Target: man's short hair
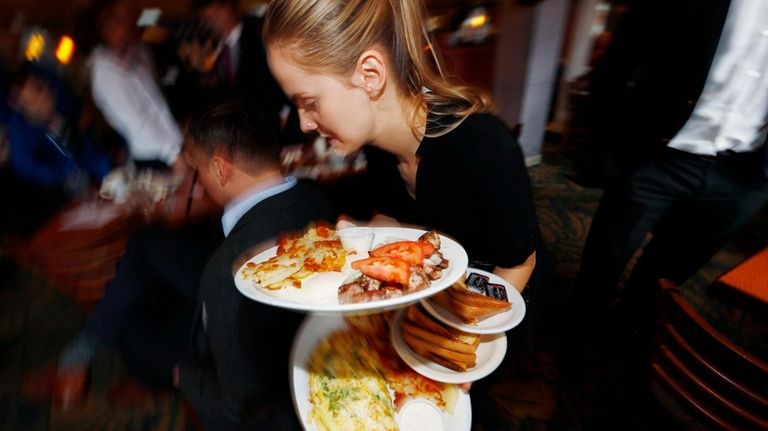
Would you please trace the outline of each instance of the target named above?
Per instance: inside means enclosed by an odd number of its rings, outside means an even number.
[[[251,171],[280,166],[280,155],[281,147],[277,138],[278,134],[274,123],[267,120],[261,112],[250,104],[238,102],[234,102],[221,105],[197,117],[190,122],[186,132],[191,140],[189,144],[201,150],[207,155],[212,155],[216,152],[229,156],[235,164]]]

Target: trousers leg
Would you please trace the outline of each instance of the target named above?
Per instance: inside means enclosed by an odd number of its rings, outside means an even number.
[[[658,225],[625,287],[622,301],[638,323],[644,324],[651,320],[656,301],[656,281],[660,278],[667,278],[680,285],[708,262],[714,254],[768,202],[768,181],[759,174],[759,170],[750,167],[750,159],[718,162],[708,169],[706,183],[693,198],[677,203]]]
[[[664,152],[663,157],[635,172],[622,184],[606,188],[595,215],[583,251],[581,268],[575,280],[572,303],[580,312],[601,313],[608,309],[617,297],[618,285],[626,265],[642,243],[645,237],[675,202],[693,195],[704,179],[704,167],[679,156],[677,151]]]
[[[115,276],[108,285],[104,295],[94,308],[88,320],[84,329],[85,334],[100,343],[113,344],[126,316],[144,294],[144,287],[148,284],[150,276],[146,260],[147,256],[144,238],[148,234],[144,231],[140,231],[128,239],[124,255],[119,262]]]
[[[109,285],[104,296],[95,308],[85,327],[85,333],[103,343],[112,343],[121,330],[127,315],[136,309],[137,303],[151,291],[152,287],[160,283],[174,289],[189,305],[190,311],[195,301],[200,276],[207,260],[217,242],[215,233],[209,222],[205,221],[198,224],[172,230],[157,228],[147,228],[140,231],[130,238],[126,246],[126,251],[119,264],[115,277]]]

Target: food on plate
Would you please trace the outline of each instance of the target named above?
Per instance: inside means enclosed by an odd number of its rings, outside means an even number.
[[[376,301],[403,296],[403,290],[395,285],[387,285],[378,280],[368,276],[363,275],[349,283],[341,285],[338,290],[338,298],[340,303],[355,303]]]
[[[388,337],[388,324],[385,317],[386,312],[372,315],[347,317],[348,328],[336,331],[317,345],[311,354],[308,368],[311,409],[310,418],[320,430],[396,430],[395,414],[407,402],[416,399],[423,400],[448,413],[453,412],[459,393],[455,385],[436,382],[418,374],[407,366],[394,351]]]
[[[385,244],[369,251],[369,258],[353,261],[351,265],[353,269],[360,271],[362,275],[356,279],[339,287],[339,303],[353,303],[375,301],[400,296],[422,290],[430,286],[431,282],[442,277],[442,270],[447,268],[449,263],[440,252],[440,239],[438,234],[432,230],[420,236],[417,241],[398,241]]]
[[[373,228],[353,226],[341,229],[336,232],[344,248],[350,253],[359,254],[367,253],[370,249],[375,234]]]
[[[442,307],[452,312],[467,324],[476,324],[481,320],[508,310],[511,308],[512,304],[505,299],[500,299],[470,290],[464,281],[460,280],[447,289],[436,294],[430,299]]]
[[[377,369],[375,354],[368,348],[364,337],[353,331],[337,331],[328,338],[320,342],[311,355],[309,369],[310,400],[313,406],[310,416],[320,430],[397,430],[393,401],[384,378]]]
[[[357,270],[370,277],[383,282],[397,283],[403,285],[407,285],[410,277],[410,265],[405,261],[401,259],[392,257],[372,257],[366,259],[354,261],[351,265],[353,269]]]
[[[414,401],[404,406],[397,417],[397,421],[400,431],[442,431],[446,428],[444,422],[439,410],[429,403],[420,401]]]
[[[434,252],[435,248],[431,243],[415,241],[399,241],[383,245],[369,252],[372,257],[389,257],[398,258],[404,261],[410,265],[418,265],[422,264],[424,257],[429,256]]]
[[[377,354],[378,363],[377,367],[386,380],[394,396],[395,410],[399,411],[401,407],[411,400],[426,400],[443,411],[452,414],[458,397],[458,390],[456,385],[438,382],[417,373],[406,364],[395,351],[389,338],[389,324],[387,319],[392,313],[378,313],[369,315],[344,317],[347,322],[360,336],[364,337],[368,344]]]
[[[263,288],[274,290],[282,289],[288,286],[300,288],[302,280],[315,273],[321,272],[342,271],[346,258],[346,254],[334,230],[323,226],[309,228],[303,236],[288,236],[280,239],[275,256],[261,263],[248,262],[241,271],[241,275],[245,280],[249,280]]]
[[[480,335],[471,334],[449,327],[434,319],[419,306],[411,306],[406,309],[405,316],[401,324],[401,333],[404,341],[414,352],[438,364],[455,371],[465,371],[476,366],[476,351],[480,341]]]

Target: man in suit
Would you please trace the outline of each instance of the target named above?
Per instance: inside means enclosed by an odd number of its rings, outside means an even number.
[[[320,220],[331,220],[333,215],[326,199],[315,188],[280,174],[279,146],[263,118],[241,104],[223,106],[204,115],[190,126],[189,162],[198,171],[200,180],[210,195],[225,207],[221,223],[226,238],[205,267],[198,296],[200,310],[193,336],[193,357],[178,366],[178,387],[191,402],[209,429],[299,429],[290,399],[287,372],[290,344],[299,320],[299,315],[255,302],[241,295],[234,285],[233,272],[236,262],[253,247],[275,239],[280,234],[303,229],[309,223]]]
[[[211,73],[216,75],[215,84],[211,89],[209,102],[215,105],[228,101],[243,101],[258,107],[271,120],[284,121],[288,114],[290,103],[272,76],[267,64],[262,38],[262,19],[255,16],[243,16],[239,8],[239,2],[235,0],[193,0],[192,4],[197,11],[203,24],[210,30],[213,37],[219,42],[214,53],[216,60]]]
[[[583,251],[582,266],[576,280],[574,299],[584,313],[606,311],[611,305],[624,268],[650,231],[653,235],[624,289],[622,301],[636,324],[647,323],[655,301],[650,288],[659,277],[682,283],[710,259],[713,254],[768,201],[765,158],[766,124],[768,117],[768,4],[760,0],[644,0],[635,2],[614,35],[612,43],[595,70],[592,89],[590,130],[592,150],[600,155],[607,184]]]

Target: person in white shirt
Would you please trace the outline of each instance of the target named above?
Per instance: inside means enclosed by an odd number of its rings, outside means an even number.
[[[634,2],[595,72],[592,90],[592,115],[591,136],[596,154],[603,158],[608,181],[588,236],[574,290],[574,307],[587,315],[600,316],[613,305],[624,268],[651,232],[652,236],[622,291],[618,315],[628,316],[636,329],[647,329],[654,312],[656,279],[665,278],[680,284],[700,270],[734,233],[744,226],[768,201],[766,147],[768,112],[768,2],[757,0],[682,2],[647,0]]]
[[[90,58],[93,99],[107,121],[126,140],[131,159],[139,167],[160,168],[174,166],[182,147],[182,135],[155,80],[152,64],[148,53],[141,45],[137,36],[136,11],[131,2],[120,0],[106,6],[100,15],[99,22],[103,44],[95,49]]]

